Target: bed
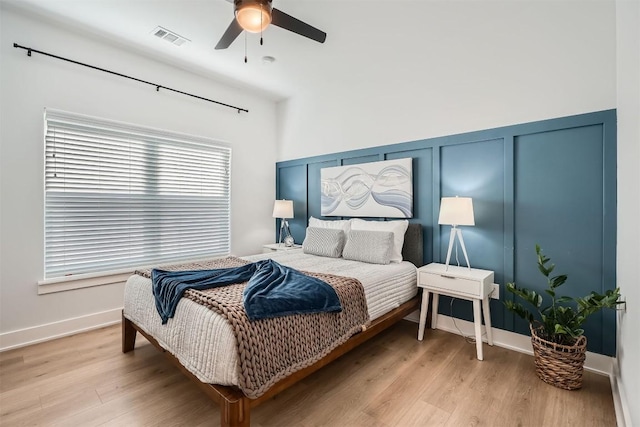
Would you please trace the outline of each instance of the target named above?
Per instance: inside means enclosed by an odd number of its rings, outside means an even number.
[[[330,273],[342,277],[354,278],[361,282],[364,289],[369,320],[364,328],[349,336],[313,363],[302,364],[290,373],[266,384],[266,389],[257,394],[247,393],[240,375],[238,352],[235,348],[237,342],[230,323],[210,309],[187,298],[182,298],[176,308],[174,317],[164,326],[155,307],[150,279],[139,275],[130,276],[125,287],[125,300],[122,318],[122,351],[125,353],[134,350],[137,331],[145,337],[221,407],[221,426],[250,426],[250,409],[267,400],[393,324],[418,308],[416,280],[416,266],[422,265],[422,229],[420,225],[412,225],[406,230],[402,256],[406,261],[384,265],[369,264],[357,261],[311,255],[299,250],[282,251],[245,257],[246,261],[255,262],[270,258],[283,265],[314,274]]]

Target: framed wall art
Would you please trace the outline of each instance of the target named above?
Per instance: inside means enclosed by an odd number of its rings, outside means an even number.
[[[325,168],[321,169],[321,216],[412,218],[413,196],[412,165],[412,158],[401,159]]]

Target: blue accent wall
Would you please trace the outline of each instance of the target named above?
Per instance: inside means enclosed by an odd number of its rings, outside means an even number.
[[[292,234],[298,244],[303,241],[309,215],[320,218],[320,169],[327,167],[403,158],[413,158],[414,214],[410,221],[423,225],[425,263],[445,261],[450,227],[437,225],[440,197],[460,195],[473,198],[476,227],[462,227],[471,267],[493,270],[500,289],[500,301],[491,300],[492,326],[528,335],[528,324],[503,308],[502,300],[514,297],[505,291],[505,283],[514,282],[542,293],[547,283],[536,267],[535,244],[539,244],[556,265],[555,273],[568,275],[569,279],[561,289],[561,294],[583,296],[594,290],[601,292],[616,288],[616,111],[603,111],[461,134],[280,162],[276,164],[277,198],[294,200],[295,218],[290,221]],[[615,355],[615,311],[607,310],[591,317],[585,326],[589,351],[610,355]],[[440,313],[472,321],[471,302],[456,300],[452,305],[441,299]]]

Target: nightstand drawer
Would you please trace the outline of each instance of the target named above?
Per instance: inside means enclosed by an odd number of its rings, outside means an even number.
[[[452,276],[444,273],[442,274],[437,274],[421,272],[420,275],[420,284],[433,288],[435,293],[439,289],[444,291],[458,293],[476,297],[481,297],[481,288],[480,283],[476,280],[471,280]]]

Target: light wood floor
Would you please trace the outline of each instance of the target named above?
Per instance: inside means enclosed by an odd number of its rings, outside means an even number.
[[[485,361],[475,360],[475,345],[467,343],[459,336],[440,331],[427,330],[424,342],[416,341],[417,325],[405,320],[252,411],[252,426],[601,426],[616,426],[609,378],[586,372],[583,390],[564,391],[545,384],[535,376],[532,357],[496,347],[485,346]],[[204,395],[139,334],[135,352],[122,354],[120,350],[120,329],[119,325],[0,354],[0,425],[5,426],[38,425],[85,426],[216,426],[219,422],[219,410]]]

